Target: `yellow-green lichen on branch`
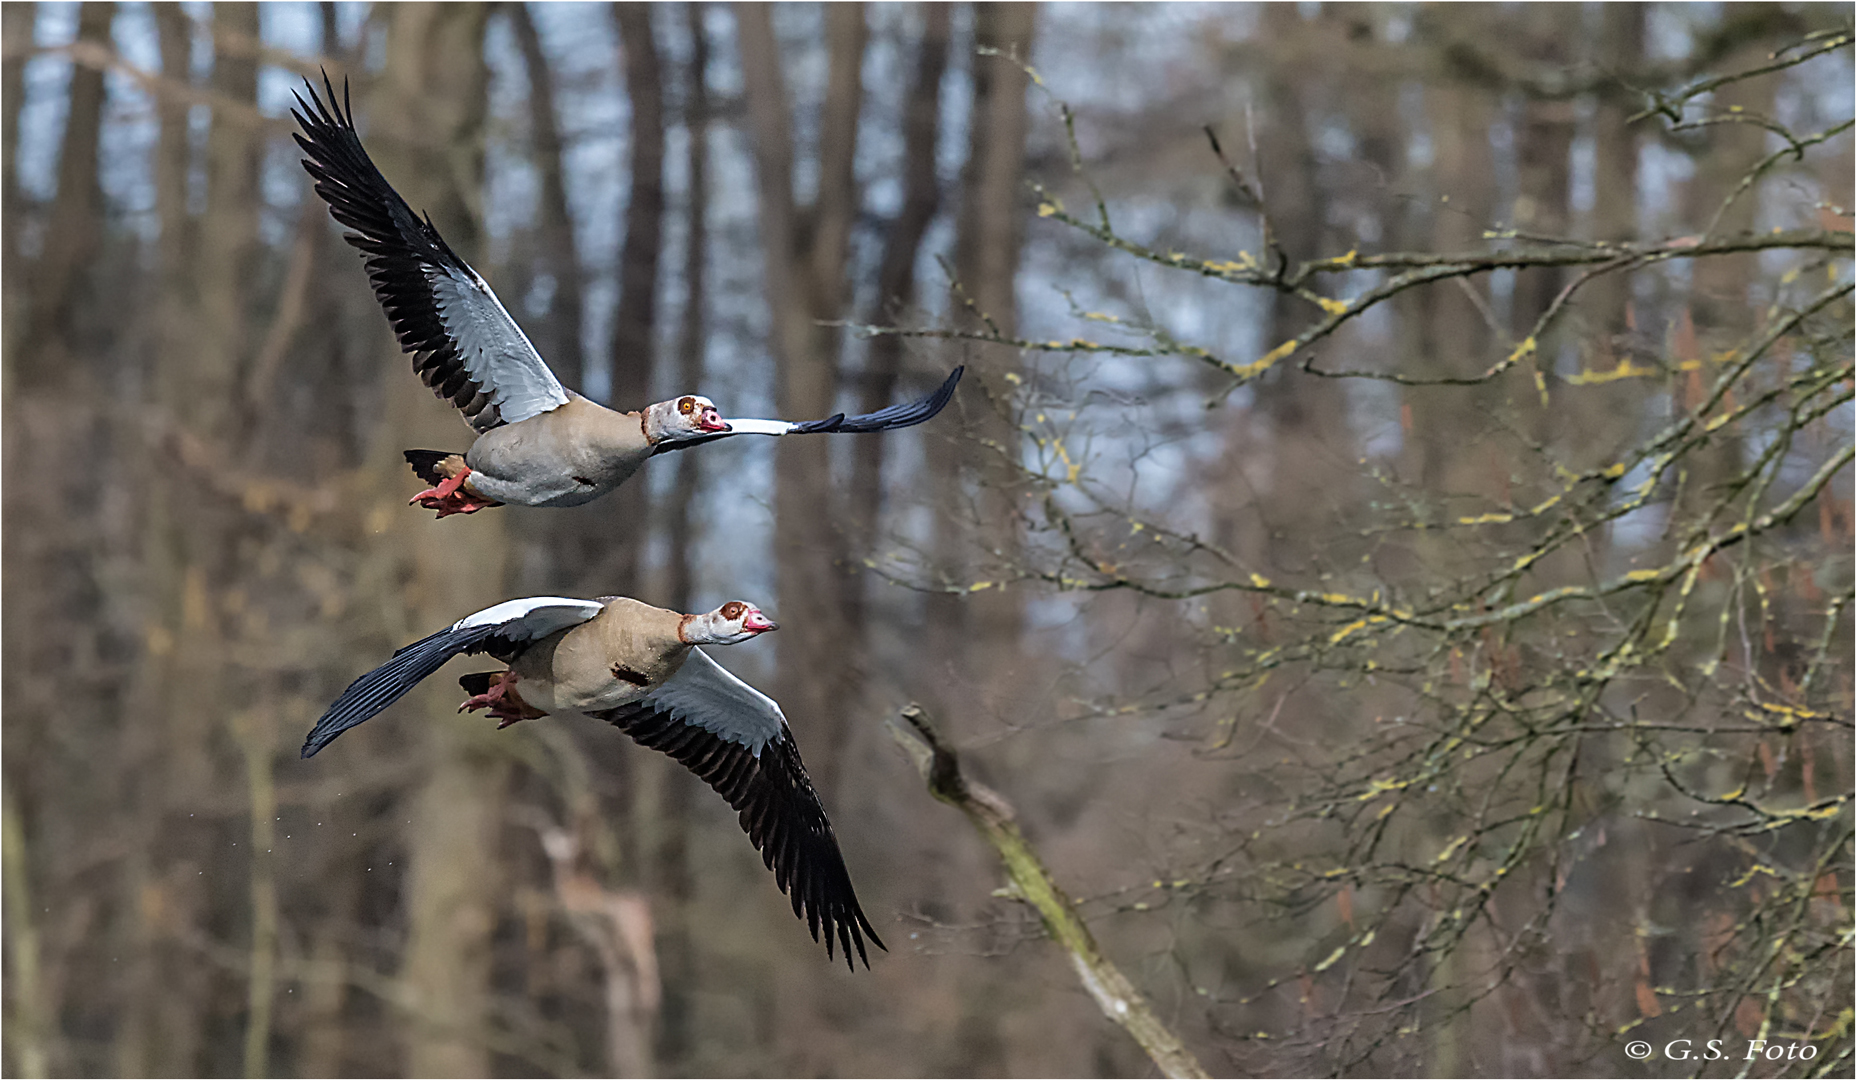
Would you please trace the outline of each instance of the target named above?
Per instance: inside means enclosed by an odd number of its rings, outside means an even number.
[[[1163,1076],[1202,1078],[1210,1075],[1154,1010],[1150,1002],[1103,952],[1071,899],[1055,881],[1017,825],[1015,811],[999,794],[963,776],[956,752],[942,740],[923,710],[912,704],[901,710],[902,723],[889,722],[890,734],[913,760],[935,799],[961,810],[1000,858],[1009,884],[1003,895],[1032,906],[1049,937],[1065,950],[1079,979],[1104,1015],[1127,1031],[1147,1053]]]

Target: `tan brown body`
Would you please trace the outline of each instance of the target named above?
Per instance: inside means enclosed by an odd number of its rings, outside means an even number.
[[[462,454],[415,450],[406,452],[408,461],[420,477],[436,487],[464,473],[463,483],[449,487],[488,505],[512,504],[543,507],[577,506],[608,493],[629,479],[652,456],[653,446],[644,433],[642,413],[612,411],[576,394],[564,405],[534,417],[493,428],[479,437],[468,452]]]
[[[515,685],[505,692],[516,695],[522,704],[543,714],[601,711],[636,701],[674,675],[687,658],[691,647],[680,632],[687,616],[628,598],[612,598],[594,619],[549,636],[527,648],[511,665]]]
[[[478,438],[467,454],[444,459],[469,466],[465,489],[483,499],[526,506],[561,507],[580,505],[608,493],[630,478],[652,455],[653,447],[644,434],[642,418],[638,412],[616,412],[576,394],[565,404],[546,413],[491,429]]]

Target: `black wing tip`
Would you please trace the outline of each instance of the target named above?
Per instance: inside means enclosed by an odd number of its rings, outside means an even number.
[[[861,908],[846,874],[841,895],[803,895],[801,882],[791,882],[795,913],[806,920],[813,940],[826,946],[828,960],[834,960],[840,951],[850,970],[855,971],[857,961],[862,961],[865,970],[871,969],[865,945],[866,939],[884,952],[889,951]],[[784,882],[781,891],[787,891]]]
[[[300,752],[299,758],[306,761],[325,748],[351,726],[355,726],[355,722],[332,721],[331,715],[325,715],[307,736]],[[335,706],[331,706],[332,713]]]
[[[354,679],[327,709],[307,736],[300,757],[307,760],[344,732],[380,714],[456,655],[482,651],[485,641],[495,635],[501,626],[487,624],[469,627],[448,627],[397,650],[390,660]]]
[[[951,399],[965,372],[965,364],[957,366],[937,389],[929,400],[930,413],[922,419],[927,419],[939,413]]]
[[[336,714],[336,705],[340,705],[340,699],[323,716],[303,739],[303,753],[298,754],[304,762],[314,757],[346,730],[374,715],[370,713],[356,721],[346,714]]]
[[[348,82],[344,76],[343,98],[338,99],[327,72],[323,69],[324,90],[319,92],[311,80],[305,77],[302,91],[292,88],[292,95],[301,111],[296,108],[289,110],[302,132],[293,134],[293,139],[309,158],[302,163],[308,170],[313,162],[326,169],[336,164],[331,159],[349,152],[343,145],[352,139],[358,149],[358,133],[354,124],[351,106],[345,110],[343,103],[347,96]],[[320,180],[326,178],[310,170]],[[305,91],[308,95],[307,101],[302,97]]]
[[[326,715],[311,731],[306,738],[299,755],[300,759],[307,760],[325,748],[344,732],[371,717],[373,712],[358,719],[347,717],[333,718]]]
[[[870,971],[871,967],[865,945],[866,938],[884,952],[888,952],[887,948],[864,917],[860,908],[853,908],[852,913],[855,921],[844,919],[839,920],[840,939],[847,965],[854,974],[857,967],[850,954],[853,943],[856,950],[856,960],[861,961],[865,970]]]
[[[915,426],[935,417],[946,407],[965,371],[965,365],[960,365],[933,391],[915,400],[890,406],[874,413],[852,416],[840,413],[824,419],[797,424],[788,434],[873,433]]]
[[[323,95],[317,91],[312,79],[304,77],[304,87],[310,95],[310,103],[304,103],[299,93],[293,89],[292,94],[307,111],[313,102],[315,112],[344,126],[352,127],[352,114],[349,79],[344,75],[342,94],[338,99],[326,67],[319,67],[327,100],[325,108]]]
[[[306,131],[319,124],[337,127],[352,126],[343,122],[345,118],[325,68],[321,71],[329,103],[325,104],[323,92],[319,92],[311,79],[305,77],[302,90],[292,89],[292,95],[302,112],[292,109],[292,114]],[[303,92],[308,92],[308,101],[304,99]]]
[[[921,424],[937,416],[951,400],[965,369],[965,364],[956,367],[942,384],[929,394],[908,403],[892,407],[864,417],[851,417],[843,422],[845,429],[859,432],[892,430]]]

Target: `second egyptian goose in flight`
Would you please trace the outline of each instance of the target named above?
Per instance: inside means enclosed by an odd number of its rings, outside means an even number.
[[[345,239],[364,253],[367,273],[403,349],[414,356],[414,369],[435,392],[455,405],[479,436],[466,453],[408,449],[407,462],[431,487],[410,500],[447,516],[507,503],[545,507],[578,506],[616,489],[654,455],[740,434],[774,435],[879,432],[918,424],[936,415],[950,399],[964,368],[958,368],[930,395],[869,414],[802,422],[724,418],[711,399],[689,394],[633,412],[613,411],[563,387],[481,276],[451,250],[427,218],[418,217],[375,167],[357,138],[351,104],[338,103],[326,75],[327,106],[308,84],[310,100],[291,112],[304,132],[294,137],[308,157],[302,162],[337,222],[354,230]]]
[[[457,654],[485,652],[509,665],[504,671],[464,675],[459,681],[469,695],[458,711],[487,708],[501,727],[539,716],[581,714],[610,722],[644,746],[667,753],[701,777],[738,812],[740,823],[817,941],[821,930],[829,956],[837,942],[851,967],[852,948],[868,967],[864,938],[886,949],[860,908],[827,815],[807,775],[788,724],[776,703],[722,668],[696,646],[744,642],[778,627],[752,604],[734,600],[706,614],[686,615],[616,596],[592,601],[555,597],[530,597],[494,605],[397,651],[387,663],[357,678],[326,711],[306,739],[301,756],[310,758],[346,730],[381,712]]]

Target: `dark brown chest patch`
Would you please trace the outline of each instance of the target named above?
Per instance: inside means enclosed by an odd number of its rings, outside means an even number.
[[[614,677],[622,681],[641,687],[649,685],[650,680],[648,676],[618,664],[612,664],[611,670]]]

